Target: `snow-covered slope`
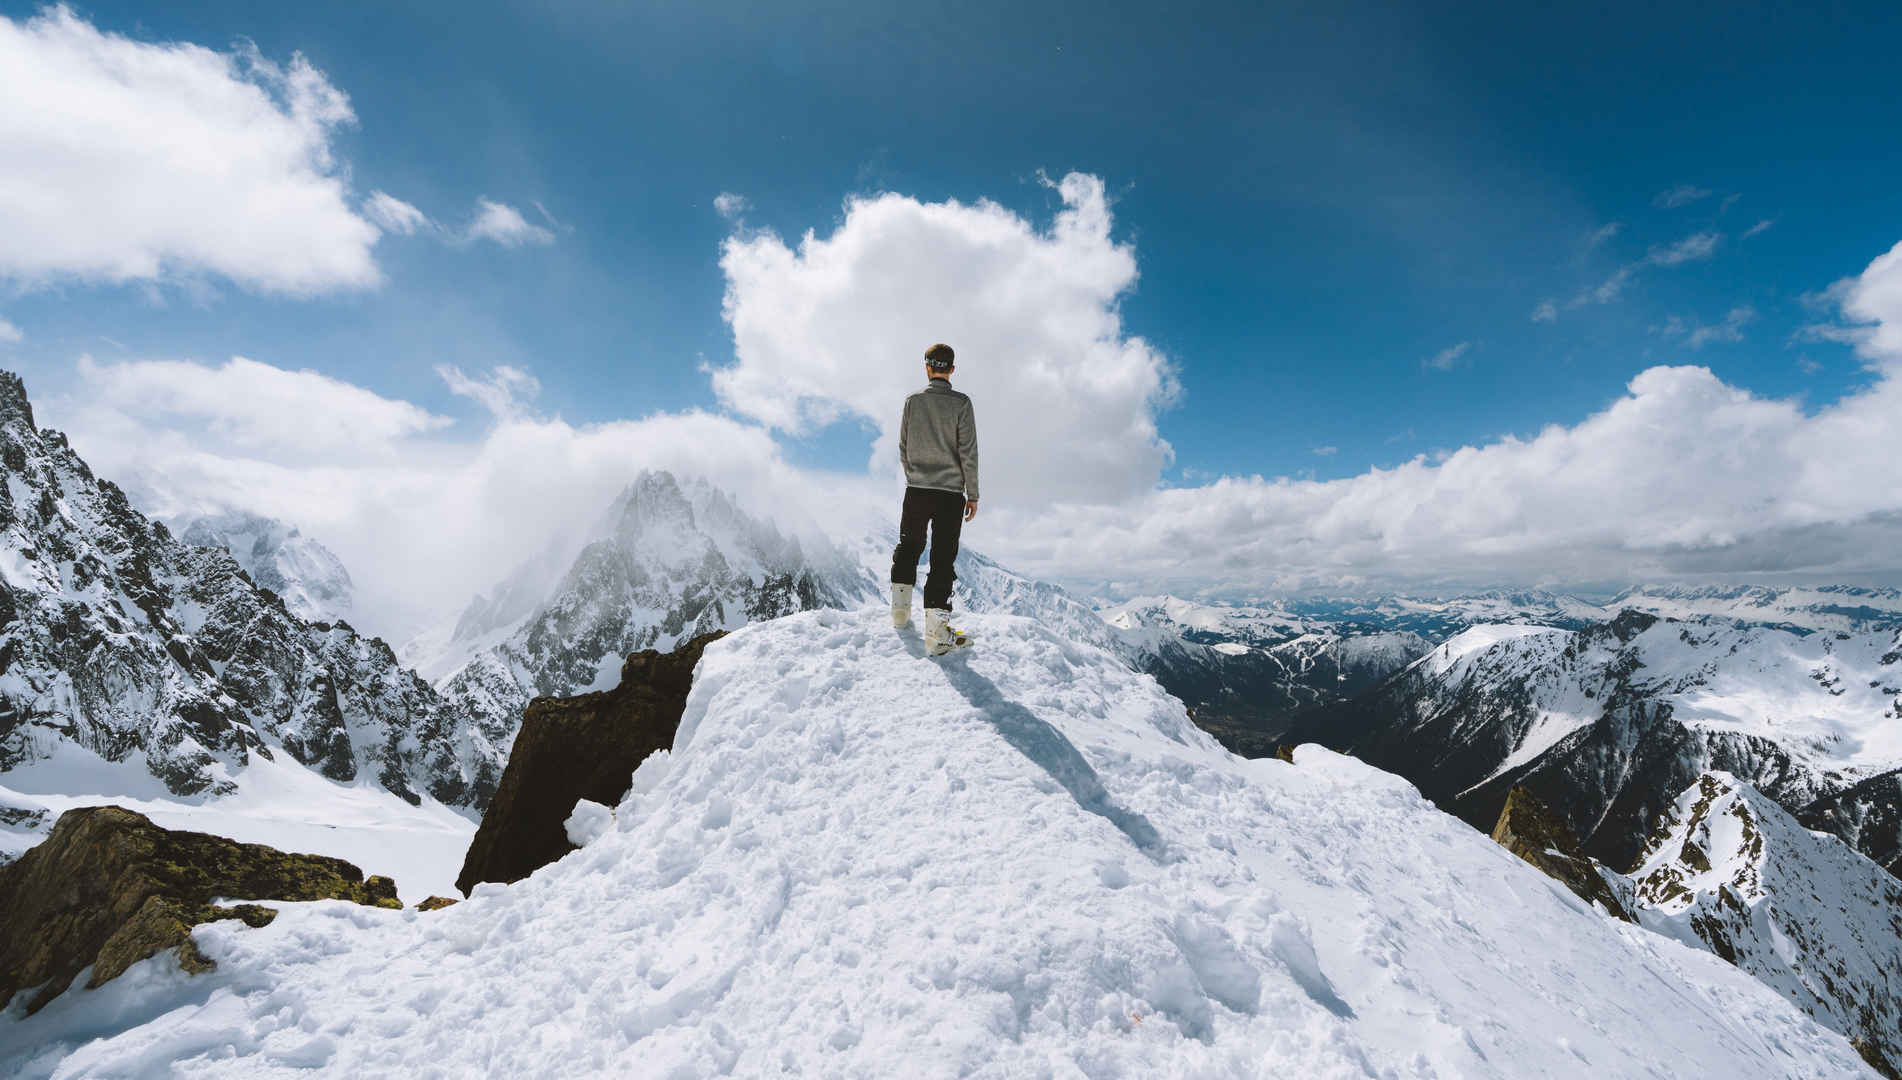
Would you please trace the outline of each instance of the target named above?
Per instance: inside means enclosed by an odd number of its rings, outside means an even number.
[[[36,430],[23,386],[16,376],[0,373],[0,774],[79,748],[134,774],[151,773],[175,796],[201,798],[235,792],[235,777],[252,759],[284,754],[335,781],[371,783],[414,802],[425,792],[443,803],[467,806],[484,802],[503,762],[492,734],[401,666],[382,640],[361,637],[345,623],[309,623],[288,609],[282,598],[254,583],[224,548],[189,546],[132,508],[119,488],[95,476],[59,432]]]
[[[319,542],[302,534],[299,528],[271,518],[238,510],[194,518],[179,535],[185,544],[226,549],[256,583],[278,594],[293,613],[311,622],[336,622],[352,615],[354,593],[352,581],[341,561]]]
[[[1678,798],[1634,876],[1639,918],[1645,926],[1711,951],[1743,968],[1831,1028],[1867,1044],[1896,1073],[1902,1073],[1902,882],[1831,837],[1808,832],[1773,802],[1727,773],[1708,773]]]
[[[1155,1076],[1448,1077],[1759,1076],[1833,1078],[1868,1075],[1847,1043],[1747,976],[1706,954],[1601,916],[1482,836],[1431,808],[1408,784],[1314,747],[1291,764],[1233,758],[1190,723],[1179,704],[1113,656],[1009,616],[965,616],[983,647],[935,661],[876,610],[807,613],[746,628],[707,649],[673,751],[643,764],[611,827],[585,848],[513,886],[482,886],[470,900],[438,913],[388,912],[329,903],[293,905],[262,930],[219,921],[194,932],[218,971],[188,980],[168,956],[147,961],[101,991],[73,990],[30,1020],[0,1019],[31,1076],[129,1075],[161,1066],[196,1076],[510,1075],[1151,1077]]]
[[[1742,777],[1791,811],[1902,765],[1902,673],[1893,632],[1803,634],[1715,619],[1679,623],[1632,611],[1581,632],[1523,626],[1474,628],[1446,642],[1374,693],[1313,719],[1303,733],[1402,773],[1476,825],[1491,822],[1511,785],[1523,783],[1576,830],[1592,854],[1618,869],[1631,867],[1657,817],[1705,770],[1724,770]]]

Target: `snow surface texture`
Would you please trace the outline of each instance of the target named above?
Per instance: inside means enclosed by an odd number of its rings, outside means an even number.
[[[219,921],[194,932],[218,971],[182,980],[169,956],[146,961],[101,991],[76,990],[1,1035],[25,1074],[82,1078],[170,1071],[178,1076],[403,1075],[1186,1077],[1869,1076],[1845,1040],[1715,957],[1602,916],[1393,777],[1310,746],[1291,764],[1233,758],[1190,723],[1179,703],[1109,654],[1009,616],[965,616],[983,647],[938,661],[878,610],[807,613],[747,628],[707,649],[673,750],[644,762],[607,833],[515,886],[483,885],[469,901],[435,913],[389,912],[330,902],[292,905],[262,930]]]
[[[340,559],[318,541],[303,535],[298,528],[278,520],[248,512],[230,511],[221,514],[197,517],[180,533],[183,543],[225,549],[256,583],[277,593],[293,613],[308,621],[331,623],[348,618],[353,611],[354,586]]]
[[[236,792],[221,798],[180,799],[147,773],[99,758],[77,745],[58,746],[53,756],[0,775],[0,862],[8,861],[42,840],[62,812],[81,806],[116,805],[141,813],[163,828],[203,832],[291,852],[318,854],[346,859],[368,875],[381,874],[395,879],[401,900],[412,905],[431,895],[451,895],[477,821],[424,795],[415,806],[365,779],[346,784],[324,778],[282,753],[273,759],[256,758],[230,780]],[[9,816],[20,824],[8,828]]]

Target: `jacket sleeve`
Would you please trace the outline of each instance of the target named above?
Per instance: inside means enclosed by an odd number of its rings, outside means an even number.
[[[899,437],[899,457],[901,468],[905,470],[908,480],[910,470],[908,441],[911,425],[912,398],[908,397],[902,410]]]
[[[967,399],[961,414],[957,435],[958,444],[957,448],[966,499],[978,501],[978,449],[973,406]]]

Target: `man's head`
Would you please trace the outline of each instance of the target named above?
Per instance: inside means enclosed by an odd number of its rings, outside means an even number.
[[[952,348],[945,344],[939,343],[932,346],[924,352],[928,377],[937,378],[947,377],[955,370],[954,363],[955,354]]]

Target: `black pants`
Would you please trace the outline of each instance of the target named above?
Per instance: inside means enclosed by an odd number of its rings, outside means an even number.
[[[955,579],[954,561],[958,551],[965,500],[959,493],[908,486],[903,501],[898,544],[894,552],[891,581],[898,584],[916,584],[918,559],[925,552],[927,527],[931,538],[930,572],[924,592],[924,607],[950,610],[952,586]]]

